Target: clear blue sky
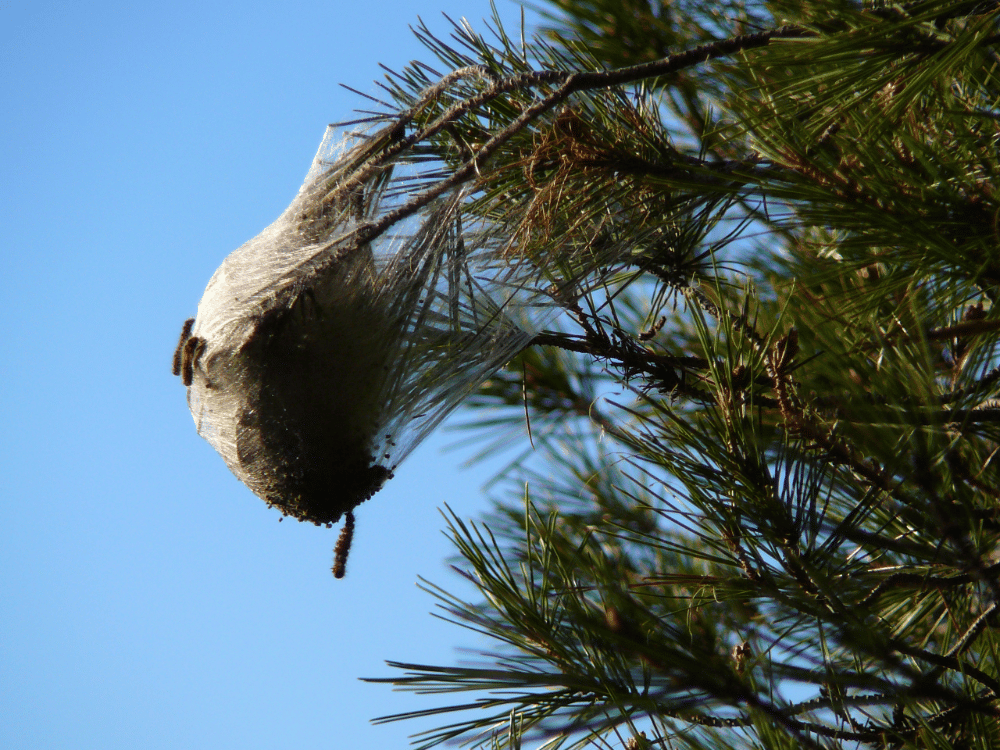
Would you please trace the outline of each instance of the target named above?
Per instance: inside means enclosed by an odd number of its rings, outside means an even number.
[[[328,572],[337,532],[285,521],[240,485],[194,429],[180,382],[170,375],[170,359],[182,321],[194,313],[205,284],[225,255],[269,224],[294,197],[328,122],[346,118],[361,101],[338,83],[373,93],[380,62],[397,69],[414,57],[429,59],[407,28],[420,14],[436,31],[447,33],[442,11],[482,28],[488,0],[328,0],[324,2],[52,2],[33,0],[0,7],[0,83],[3,103],[0,202],[6,323],[3,327],[0,539],[0,746],[8,750],[153,748],[404,748],[417,725],[371,726],[374,716],[431,706],[435,701],[357,681],[360,676],[389,676],[384,659],[449,663],[461,658],[454,646],[475,644],[472,636],[431,616],[435,600],[415,587],[419,575],[446,586],[459,585],[444,563],[450,552],[438,509],[446,502],[467,518],[486,508],[479,489],[487,471],[459,471],[462,455],[440,450],[456,436],[438,433],[407,460],[391,484],[361,509],[347,579],[337,582]],[[507,0],[499,10],[515,30],[520,10]]]

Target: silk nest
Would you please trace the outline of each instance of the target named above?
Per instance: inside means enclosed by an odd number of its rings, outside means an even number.
[[[386,133],[343,135],[331,126],[294,201],[271,226],[227,257],[208,283],[194,319],[185,323],[173,366],[187,387],[188,403],[198,432],[217,450],[233,473],[267,504],[300,520],[327,526],[379,491],[400,463],[463,398],[524,347],[568,298],[567,288],[528,259],[517,256],[496,229],[463,215],[469,188],[457,185],[418,205],[412,197],[413,164],[373,159],[374,143],[386,143]]]

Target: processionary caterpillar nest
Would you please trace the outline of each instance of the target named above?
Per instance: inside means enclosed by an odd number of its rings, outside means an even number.
[[[199,433],[218,451],[234,474],[269,505],[300,520],[329,526],[378,491],[403,459],[460,401],[530,341],[538,325],[558,312],[549,279],[529,262],[514,259],[495,231],[462,215],[467,190],[460,185],[407,213],[406,191],[399,186],[415,168],[402,159],[379,163],[377,147],[393,137],[387,130],[343,138],[331,127],[295,200],[271,226],[227,257],[208,284],[193,322],[185,323],[173,364],[188,389],[188,402]],[[377,220],[390,214],[399,218],[388,229]]]

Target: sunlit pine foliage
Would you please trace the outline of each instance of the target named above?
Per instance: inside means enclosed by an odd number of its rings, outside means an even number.
[[[475,747],[770,748],[987,748],[1000,746],[1000,677],[997,666],[1000,553],[1000,417],[997,295],[1000,290],[1000,9],[994,1],[915,3],[551,0],[542,34],[528,41],[510,28],[482,36],[461,24],[448,40],[417,30],[436,61],[390,74],[370,119],[393,132],[380,149],[409,149],[426,159],[405,200],[467,184],[466,214],[507,243],[507,253],[545,268],[565,311],[562,318],[466,401],[462,435],[488,453],[504,451],[510,462],[491,488],[496,508],[486,519],[448,518],[459,570],[475,593],[452,594],[447,582],[427,583],[448,618],[483,635],[480,658],[446,667],[395,662],[395,686],[436,695],[436,707],[394,717],[438,715],[441,725],[415,738],[421,748],[452,740]]]

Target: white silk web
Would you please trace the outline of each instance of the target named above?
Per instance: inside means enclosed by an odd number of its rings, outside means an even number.
[[[234,474],[267,503],[301,520],[330,525],[376,492],[410,451],[472,390],[530,342],[534,333],[561,310],[557,301],[572,297],[568,287],[513,251],[497,232],[462,215],[468,188],[456,186],[416,209],[408,203],[416,168],[402,159],[380,164],[372,144],[385,143],[386,131],[345,137],[330,128],[295,200],[273,224],[227,257],[208,284],[194,320],[185,325],[173,365],[188,387],[188,402],[199,433],[218,451]]]

